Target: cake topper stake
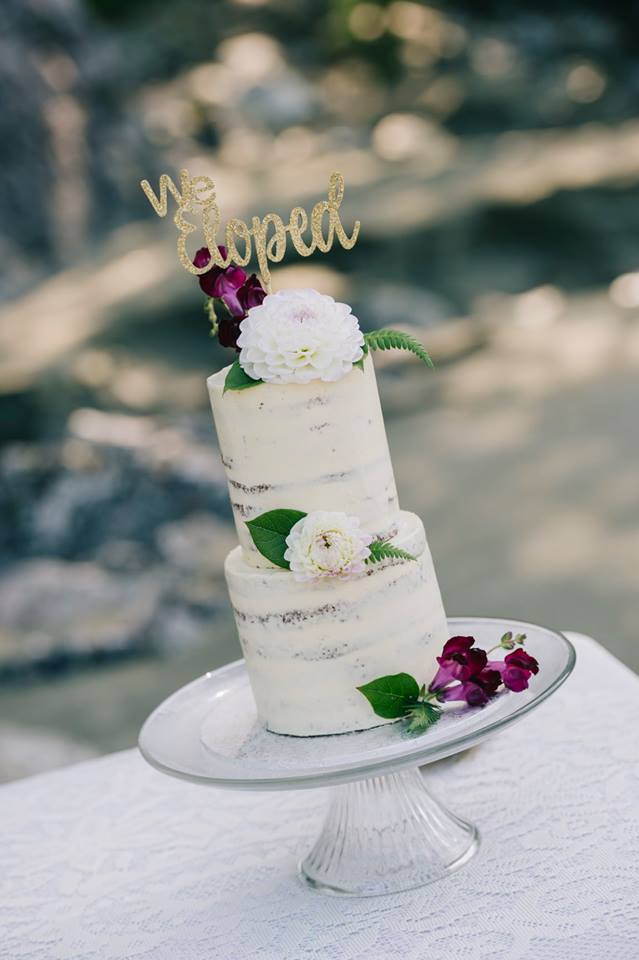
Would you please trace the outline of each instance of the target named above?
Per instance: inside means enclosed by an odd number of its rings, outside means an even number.
[[[360,221],[355,221],[350,237],[346,232],[341,222],[339,210],[344,196],[344,177],[336,171],[329,176],[327,199],[319,201],[312,208],[310,219],[310,243],[303,238],[309,227],[309,216],[300,205],[291,210],[287,225],[277,213],[268,213],[262,218],[253,215],[250,227],[241,219],[233,218],[228,221],[225,230],[226,259],[218,249],[217,235],[220,225],[220,213],[213,179],[204,175],[191,177],[185,168],[180,171],[180,187],[165,173],[159,177],[159,197],[146,179],[141,182],[141,187],[158,216],[165,217],[168,209],[168,193],[172,195],[178,205],[173,219],[178,231],[177,246],[178,256],[183,267],[190,273],[198,276],[208,272],[214,264],[223,269],[233,263],[239,266],[247,266],[254,252],[258,263],[260,276],[265,287],[269,290],[271,277],[269,262],[276,263],[281,261],[285,254],[288,234],[297,253],[307,258],[317,250],[326,253],[331,249],[335,236],[344,249],[352,249],[359,235]],[[199,228],[190,218],[201,217],[201,228],[211,259],[205,266],[196,268],[187,250],[187,238]],[[324,232],[325,218],[327,222],[326,236]]]

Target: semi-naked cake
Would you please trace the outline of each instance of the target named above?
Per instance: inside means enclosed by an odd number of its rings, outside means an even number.
[[[390,721],[376,715],[358,688],[376,678],[404,671],[417,676],[428,676],[447,637],[445,614],[422,522],[415,514],[400,510],[371,355],[349,308],[313,291],[281,291],[249,309],[238,340],[239,361],[208,378],[208,388],[239,541],[226,558],[225,573],[242,649],[260,717],[271,732],[303,737],[362,730]],[[368,540],[394,548],[350,567],[335,560],[343,542],[333,528],[318,538],[319,552],[301,553],[300,563],[318,576],[298,576],[300,565],[272,558],[257,546],[250,523],[263,516],[279,517],[278,511],[297,511],[311,519],[331,516],[339,528],[340,516],[368,535]],[[348,344],[340,346],[341,368],[317,332],[332,303],[332,345],[343,334],[339,322],[349,325]],[[301,549],[288,540],[290,556]]]

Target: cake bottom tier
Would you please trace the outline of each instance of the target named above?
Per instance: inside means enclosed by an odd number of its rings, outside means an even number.
[[[365,573],[348,581],[326,580],[314,583],[296,581],[290,572],[280,569],[259,569],[244,562],[240,546],[232,550],[225,561],[225,573],[239,636],[260,718],[272,732],[300,736],[324,735],[365,729],[389,722],[377,716],[357,687],[378,677],[399,672],[411,673],[422,684],[434,674],[435,660],[448,635],[440,593],[421,520],[416,515],[402,511],[399,532],[392,542],[416,556],[416,560],[388,560],[368,566]]]

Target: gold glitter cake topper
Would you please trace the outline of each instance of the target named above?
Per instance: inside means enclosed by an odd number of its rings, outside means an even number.
[[[141,187],[156,213],[163,218],[168,211],[168,192],[176,199],[177,205],[174,222],[178,230],[177,249],[179,258],[184,268],[191,274],[201,275],[209,271],[214,264],[223,269],[233,263],[242,267],[248,264],[254,252],[257,260],[261,279],[266,288],[270,290],[270,276],[269,262],[279,263],[285,255],[288,233],[298,254],[305,257],[311,255],[317,250],[326,253],[331,249],[335,236],[344,249],[351,249],[356,243],[360,228],[360,221],[355,221],[351,235],[347,235],[341,222],[339,210],[344,194],[344,177],[338,172],[331,173],[328,184],[327,199],[317,202],[312,209],[310,219],[310,243],[303,237],[309,226],[309,218],[303,207],[297,206],[291,210],[287,225],[276,213],[268,213],[262,219],[254,215],[250,226],[242,220],[235,218],[229,220],[225,229],[224,244],[227,249],[227,258],[219,253],[217,235],[220,225],[220,213],[216,198],[214,181],[207,176],[190,177],[186,169],[181,169],[179,189],[168,175],[162,174],[159,181],[159,198],[146,179],[141,182]],[[201,217],[201,228],[211,259],[204,267],[196,267],[186,248],[187,237],[198,230],[198,224],[190,220]],[[326,236],[324,232],[325,214],[327,221]],[[238,251],[238,241],[243,249]]]

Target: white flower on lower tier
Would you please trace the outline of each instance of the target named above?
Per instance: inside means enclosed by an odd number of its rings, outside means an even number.
[[[362,358],[364,340],[357,318],[352,315],[350,307],[312,289],[287,289],[266,296],[262,304],[252,307],[241,324],[241,332],[237,342],[240,349],[239,362],[244,371],[253,379],[279,384],[308,382],[312,380],[335,381],[350,372],[353,364]]]
[[[287,549],[284,555],[296,580],[302,581],[333,577],[346,579],[364,571],[366,559],[370,556],[369,546],[373,538],[361,529],[359,519],[340,512],[317,511],[308,514],[294,525],[286,539]]]

